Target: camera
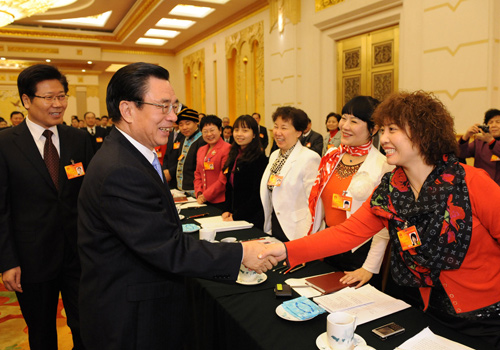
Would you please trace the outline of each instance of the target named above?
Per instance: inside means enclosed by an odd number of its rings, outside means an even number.
[[[478,126],[482,131],[484,133],[489,133],[489,126],[487,125],[478,125]]]

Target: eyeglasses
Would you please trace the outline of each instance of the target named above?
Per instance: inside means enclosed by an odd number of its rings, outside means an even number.
[[[59,102],[65,102],[68,100],[69,96],[70,95],[65,94],[64,95],[50,96],[40,96],[34,95],[34,97],[40,98],[45,100],[47,103],[51,103],[55,102],[56,98]]]
[[[169,114],[173,111],[176,115],[182,110],[183,106],[181,103],[175,102],[177,103],[160,104],[152,103],[140,101],[135,101],[136,103],[143,104],[151,105],[162,109],[162,113],[165,114]]]

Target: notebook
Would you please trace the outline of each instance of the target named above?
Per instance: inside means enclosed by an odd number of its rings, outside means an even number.
[[[305,279],[305,283],[320,291],[324,294],[329,294],[337,291],[357,283],[357,282],[350,284],[344,284],[339,281],[346,274],[342,271],[338,271],[308,278]]]

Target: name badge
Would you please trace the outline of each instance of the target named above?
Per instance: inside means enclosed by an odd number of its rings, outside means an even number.
[[[333,147],[336,147],[332,144],[328,144],[327,147],[327,149],[329,149]]]
[[[307,144],[306,142],[306,147],[309,148],[311,147],[311,143],[309,141]]]
[[[228,173],[228,168],[226,168],[223,172],[224,175]]]
[[[417,230],[415,226],[411,226],[397,232],[399,240],[403,250],[405,251],[409,249],[417,247],[421,245],[421,243]]]
[[[68,179],[71,179],[85,175],[85,173],[84,168],[82,162],[78,162],[80,163],[73,164],[66,166],[65,165],[65,169],[67,176]]]
[[[180,142],[175,142],[173,145],[173,149],[179,149],[180,147]]]
[[[207,170],[214,170],[214,162],[213,162],[208,161],[204,162],[204,169]]]
[[[97,137],[96,140],[97,143],[102,143],[103,142],[103,138],[101,137]]]
[[[184,154],[182,154],[178,157],[178,161],[182,160],[184,158]]]
[[[264,138],[264,134],[262,133],[259,134],[260,138]]]
[[[276,174],[271,174],[268,181],[267,185],[270,186],[280,187],[283,179],[283,176],[275,175]]]
[[[490,161],[499,161],[500,159],[500,157],[497,156],[493,154],[491,157]]]
[[[343,195],[339,194],[333,194],[332,197],[332,208],[338,209],[351,212],[352,202],[352,197],[346,196],[344,191]]]

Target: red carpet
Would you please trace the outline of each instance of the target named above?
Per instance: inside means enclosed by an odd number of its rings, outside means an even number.
[[[21,313],[15,293],[6,290],[3,284],[0,281],[0,350],[29,350],[28,337],[28,329]],[[59,350],[69,350],[73,347],[70,329],[66,326],[66,318],[61,299],[60,298],[57,313],[57,326]]]

